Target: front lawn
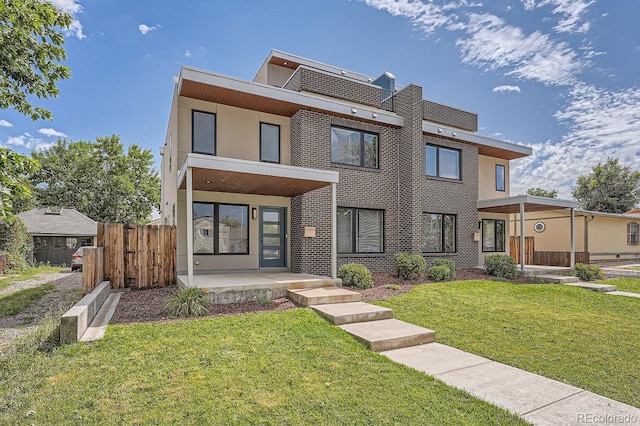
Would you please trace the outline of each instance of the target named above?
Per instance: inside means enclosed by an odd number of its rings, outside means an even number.
[[[370,351],[337,327],[328,324],[309,309],[293,310],[170,322],[109,326],[105,338],[92,344],[77,344],[64,347],[52,354],[39,353],[0,366],[0,424],[284,424],[288,425],[309,424],[337,425],[352,424],[526,424],[515,416],[437,381],[431,377],[400,365]]]
[[[619,291],[623,291],[636,293],[640,293],[640,278],[624,277],[620,277],[618,278],[614,278],[603,280],[598,281],[598,283],[608,284],[615,285]]]
[[[436,341],[485,357],[592,391],[640,408],[640,353],[638,347],[640,340],[640,299],[609,295],[563,285],[532,285],[485,281],[459,281],[446,283],[416,286],[411,292],[376,303],[393,309],[397,318],[438,331]]]
[[[43,297],[55,288],[52,284],[48,283],[38,287],[20,290],[5,296],[0,296],[0,318],[15,315],[25,310],[35,302]]]

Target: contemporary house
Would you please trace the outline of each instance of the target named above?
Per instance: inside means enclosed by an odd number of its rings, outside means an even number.
[[[34,250],[33,248],[34,261],[40,263],[49,263],[53,265],[71,265],[71,257],[78,247],[95,245],[97,233],[97,223],[83,214],[72,208],[52,207],[42,206],[17,214],[26,224],[28,234],[33,238]]]
[[[509,161],[530,155],[531,148],[478,135],[478,115],[425,99],[422,86],[414,84],[399,86],[390,72],[370,76],[274,50],[263,61],[252,82],[184,66],[177,77],[161,162],[162,188],[161,217],[163,223],[177,226],[177,273],[193,283],[193,275],[218,271],[281,270],[335,277],[337,268],[348,262],[362,263],[374,271],[392,271],[394,252],[422,253],[429,262],[440,257],[454,259],[460,268],[481,266],[487,254],[508,252],[510,214],[521,211],[575,208],[575,203],[531,197],[509,197]]]

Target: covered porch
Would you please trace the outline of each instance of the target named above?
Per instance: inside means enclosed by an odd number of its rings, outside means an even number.
[[[219,277],[212,281],[207,278],[223,274],[227,283],[264,284],[265,274],[291,274],[287,263],[291,256],[290,238],[315,238],[315,229],[300,229],[300,220],[294,220],[288,208],[290,199],[308,192],[327,187],[331,187],[331,230],[323,228],[324,236],[331,236],[330,272],[333,279],[337,276],[336,197],[337,172],[208,155],[188,153],[178,175],[176,188],[184,190],[181,203],[184,214],[178,233],[183,239],[181,244],[182,266],[178,273],[178,279],[182,286],[207,288],[204,284],[208,282],[221,282]],[[218,200],[240,207],[242,214],[236,224],[223,224],[224,220],[216,205],[215,217],[207,215],[207,223],[198,224],[194,218],[194,203],[214,203]],[[241,233],[240,244],[232,254],[222,254],[222,239],[213,236],[212,230],[218,223],[229,232]],[[207,237],[207,241],[215,241],[215,251],[203,254],[194,248],[195,227],[198,231],[199,244]],[[268,276],[272,288],[294,280],[290,277],[285,279],[273,279],[273,275]],[[230,272],[241,272],[242,277],[231,278]],[[279,262],[270,262],[277,257]],[[238,229],[229,231],[229,227]]]
[[[569,270],[573,269],[575,262],[575,211],[578,207],[578,202],[571,200],[557,199],[527,195],[519,195],[517,196],[483,200],[479,200],[477,205],[479,212],[485,212],[516,215],[519,226],[516,234],[519,234],[519,247],[516,248],[520,254],[520,271],[524,272],[545,269],[542,265],[526,265],[525,256],[525,216],[527,212],[555,211],[562,210],[569,212],[570,224],[570,260]],[[556,265],[552,269],[560,269]]]

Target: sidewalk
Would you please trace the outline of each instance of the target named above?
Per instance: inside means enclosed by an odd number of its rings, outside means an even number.
[[[380,352],[394,361],[433,376],[447,384],[466,391],[479,398],[515,413],[536,425],[625,424],[640,424],[640,409],[581,389],[447,346],[435,343]]]

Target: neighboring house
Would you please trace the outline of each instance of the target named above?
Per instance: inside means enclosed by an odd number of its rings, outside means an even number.
[[[94,246],[97,233],[97,223],[83,214],[72,208],[50,207],[38,207],[31,210],[17,214],[26,224],[28,234],[33,237],[34,251],[34,261],[40,263],[49,263],[53,265],[71,265],[71,255],[81,246]]]
[[[162,190],[161,213],[163,223],[177,226],[177,272],[192,278],[194,273],[271,268],[334,276],[339,265],[351,262],[362,263],[374,271],[393,271],[395,252],[422,253],[428,261],[442,257],[453,259],[460,268],[481,266],[487,253],[508,253],[509,215],[520,208],[555,209],[576,207],[572,202],[549,205],[540,197],[508,197],[510,160],[532,155],[528,147],[477,135],[477,115],[424,99],[422,87],[414,84],[397,87],[394,76],[386,72],[376,78],[275,50],[268,55],[252,82],[183,66],[176,81],[165,143],[162,149]]]
[[[575,245],[578,252],[587,253],[589,262],[605,262],[625,260],[640,261],[640,213],[637,209],[623,214],[616,214],[590,211],[575,209]],[[541,212],[539,213],[526,213],[525,218],[525,236],[533,241],[531,248],[536,254],[536,258],[551,260],[555,254],[566,252],[570,249],[569,244],[570,222],[566,213],[552,212]],[[552,261],[546,263],[557,263]]]

